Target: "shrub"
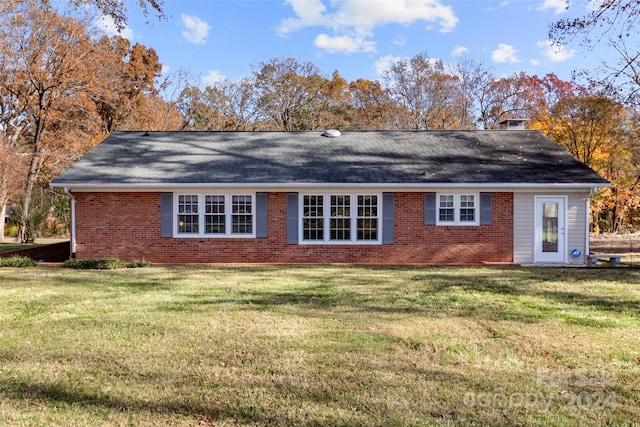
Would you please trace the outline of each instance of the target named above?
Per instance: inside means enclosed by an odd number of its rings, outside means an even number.
[[[127,263],[116,258],[101,258],[99,259],[92,259],[80,260],[74,259],[65,261],[61,266],[65,268],[80,269],[109,269],[132,268],[147,267],[152,265],[151,262],[143,260],[137,260]]]
[[[103,259],[94,259],[78,260],[74,259],[65,261],[62,265],[63,268],[82,269],[102,269],[104,270],[124,268],[127,265],[122,261],[115,258],[107,258]]]
[[[17,236],[19,227],[17,224],[11,223],[6,223],[5,226],[4,233],[5,237],[10,237],[14,238]]]
[[[15,257],[0,258],[0,267],[32,267],[38,264],[31,259],[27,257],[19,257],[17,256]]]
[[[136,268],[145,267],[149,267],[153,264],[149,261],[143,260],[134,260],[126,265],[127,268]]]

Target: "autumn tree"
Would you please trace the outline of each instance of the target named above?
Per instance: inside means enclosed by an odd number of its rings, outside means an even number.
[[[76,19],[62,16],[36,2],[23,1],[0,16],[0,50],[5,56],[5,69],[9,76],[5,84],[5,90],[13,96],[22,108],[22,138],[29,147],[30,158],[22,204],[22,211],[28,214],[31,206],[31,197],[45,163],[57,141],[58,136],[51,131],[54,124],[62,123],[65,117],[76,114],[82,115],[88,106],[85,98],[76,95],[86,92],[87,88],[95,82],[96,51],[84,25]],[[23,221],[18,238],[23,241],[31,239]]]
[[[247,131],[255,129],[258,114],[257,101],[257,95],[251,79],[244,78],[238,81],[233,81],[226,79],[216,82],[202,89],[196,85],[190,84],[183,89],[178,103],[180,111],[189,129],[193,130],[224,131]]]
[[[349,83],[340,75],[338,71],[334,71],[330,80],[326,79],[320,90],[320,97],[316,103],[317,113],[310,117],[311,121],[308,124],[309,129],[345,129],[349,127],[349,123],[346,117],[346,111],[348,107],[349,95]]]
[[[96,48],[101,52],[101,67],[97,70],[99,81],[104,84],[90,88],[103,124],[104,134],[110,133],[117,129],[149,129],[144,122],[156,119],[143,112],[149,109],[149,103],[157,105],[160,100],[149,100],[160,96],[156,83],[161,74],[162,68],[157,54],[154,49],[137,43],[133,45],[126,39],[119,36],[103,37],[98,41]]]
[[[182,90],[179,100],[178,106],[189,130],[203,131],[220,130],[225,130],[225,126],[226,120],[223,114],[218,113],[214,105],[219,99],[214,88],[210,86],[203,90],[196,85],[189,85]]]
[[[183,89],[191,84],[192,78],[187,71],[181,69],[164,75],[157,85],[157,92],[147,96],[148,100],[140,111],[140,115],[137,111],[132,116],[132,123],[140,123],[143,127],[137,129],[142,129],[156,131],[172,131],[185,130],[187,125],[179,109],[180,96]],[[137,118],[138,115],[143,117]]]
[[[127,22],[127,5],[125,0],[67,0],[66,4],[80,8],[95,8],[101,14],[110,17],[119,29],[123,29]],[[146,17],[149,17],[153,12],[160,19],[164,19],[166,16],[164,12],[162,0],[136,0],[136,2]],[[49,0],[41,0],[42,7],[50,7],[51,1]],[[14,4],[26,1],[24,0],[9,0]]]
[[[357,130],[386,130],[397,129],[399,124],[396,118],[401,116],[400,107],[396,105],[391,98],[390,91],[378,81],[374,81],[365,79],[359,79],[349,84],[346,116],[349,122],[349,128]]]
[[[259,114],[258,107],[258,95],[253,89],[253,82],[248,78],[243,78],[236,82],[233,82],[227,79],[218,83],[215,87],[220,106],[218,110],[226,119],[226,123],[223,130],[246,131],[254,130],[256,125],[256,121]]]
[[[440,60],[431,59],[425,53],[421,53],[408,60],[401,59],[394,63],[385,73],[385,79],[391,92],[392,99],[400,105],[408,114],[401,127],[414,130],[445,129],[454,129],[458,127],[455,111],[455,105],[459,101],[457,88],[458,78],[445,72],[444,63]]]
[[[23,185],[23,179],[26,175],[25,156],[17,141],[23,126],[21,119],[23,114],[23,109],[16,96],[8,89],[11,77],[9,72],[11,69],[7,52],[0,51],[0,240],[4,240],[4,220],[7,210],[7,205],[11,199],[16,200],[18,191]]]
[[[25,154],[19,146],[12,142],[11,138],[6,138],[6,134],[0,134],[0,241],[4,240],[5,228],[4,219],[7,213],[7,206],[11,200],[15,201],[18,200],[20,192],[23,188],[27,167]]]
[[[536,76],[530,76],[522,71],[494,81],[489,86],[484,88],[479,103],[480,113],[479,122],[484,129],[495,129],[499,127],[499,123],[507,119],[528,119],[536,115],[538,111],[545,108],[545,94],[541,79]]]
[[[551,107],[545,131],[550,138],[562,145],[572,154],[581,161],[594,169],[604,172],[604,167],[609,153],[613,148],[620,137],[624,114],[624,107],[616,101],[600,96],[582,95],[563,99]]]
[[[618,168],[617,172],[625,177],[619,181],[625,190],[626,201],[623,205],[624,212],[617,211],[621,214],[616,217],[625,219],[625,224],[615,223],[613,228],[620,230],[624,224],[631,230],[636,232],[640,227],[640,112],[637,110],[628,110],[629,114],[625,129],[626,137],[623,145],[619,151],[615,153],[613,157],[618,156],[626,159],[624,168]]]
[[[254,65],[253,79],[258,99],[257,105],[265,130],[311,130],[316,129],[317,117],[321,110],[319,106],[322,100],[323,92],[328,88],[329,82],[322,76],[318,67],[310,62],[301,62],[291,57],[279,57]]]
[[[593,223],[597,230],[618,232],[628,222],[632,204],[638,204],[637,191],[638,163],[633,156],[637,146],[630,132],[634,122],[630,120],[629,111],[620,102],[590,88],[583,88],[572,82],[565,82],[551,74],[541,80],[545,95],[545,105],[532,119],[529,126],[543,132],[566,149],[578,159],[598,172],[612,183],[611,188],[604,189],[592,198],[592,207]]]

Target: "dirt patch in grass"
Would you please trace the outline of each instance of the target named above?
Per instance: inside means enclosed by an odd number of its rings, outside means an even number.
[[[602,235],[594,237],[592,236],[590,240],[590,248],[592,252],[600,253],[627,254],[636,253],[639,257],[640,262],[640,235],[636,234],[630,234],[628,235]]]

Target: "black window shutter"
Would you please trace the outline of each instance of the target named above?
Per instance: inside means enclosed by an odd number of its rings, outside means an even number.
[[[287,196],[287,244],[298,244],[298,193],[288,193]]]
[[[492,225],[492,193],[480,193],[480,225]]]
[[[161,217],[161,237],[173,237],[173,193],[161,193],[160,197]]]
[[[266,238],[268,234],[267,231],[267,193],[256,193],[256,237],[261,238]]]
[[[382,244],[394,244],[394,193],[383,193],[382,200]]]
[[[436,225],[436,193],[425,193],[424,198],[424,225]]]

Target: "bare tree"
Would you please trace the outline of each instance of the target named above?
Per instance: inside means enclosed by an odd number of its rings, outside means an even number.
[[[493,74],[488,67],[485,66],[483,62],[464,57],[451,67],[459,80],[460,101],[459,104],[459,127],[462,129],[472,129],[476,128],[477,121],[481,118],[482,105],[487,91],[491,86],[495,79]]]
[[[400,60],[393,64],[385,74],[385,78],[393,99],[410,115],[401,127],[408,129],[420,130],[437,129],[449,129],[458,127],[455,117],[455,106],[458,101],[458,78],[447,73],[442,61],[429,58],[425,53],[421,53],[408,60]]]
[[[592,78],[597,82],[604,83],[616,89],[625,101],[633,103],[637,106],[640,102],[640,47],[637,42],[640,31],[640,0],[597,0],[592,2],[590,12],[586,15],[575,18],[566,18],[553,23],[550,28],[550,38],[557,43],[562,44],[569,43],[576,40],[585,48],[590,50],[599,45],[606,45],[610,47],[609,51],[617,52],[617,59],[612,62],[604,61],[600,76]]]
[[[318,105],[329,82],[322,76],[318,67],[311,62],[300,62],[294,58],[288,57],[282,58],[273,58],[267,62],[262,62],[255,66],[253,74],[255,88],[258,98],[258,108],[263,119],[269,128],[276,130],[311,130],[314,119],[313,115],[319,112]]]

